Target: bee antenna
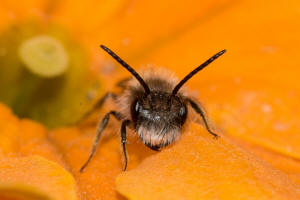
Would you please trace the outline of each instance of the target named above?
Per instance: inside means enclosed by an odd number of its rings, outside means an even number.
[[[150,93],[150,90],[148,86],[138,73],[124,61],[111,50],[105,46],[104,45],[100,45],[100,47],[110,55],[125,68],[136,78],[143,87],[147,95],[148,94]]]
[[[192,77],[197,73],[208,65],[220,56],[226,52],[225,48],[224,50],[221,51],[216,54],[210,58],[202,64],[187,75],[176,85],[172,92],[173,95],[177,94],[177,93],[182,86]]]

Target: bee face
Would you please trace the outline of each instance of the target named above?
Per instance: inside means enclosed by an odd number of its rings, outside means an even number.
[[[156,92],[154,91],[147,95],[136,99],[132,105],[131,112],[132,117],[132,121],[135,122],[135,128],[137,131],[138,135],[145,144],[152,149],[156,150],[169,144],[173,142],[179,135],[182,127],[186,120],[187,116],[187,108],[185,104],[179,96],[173,95],[169,93],[161,92]]]

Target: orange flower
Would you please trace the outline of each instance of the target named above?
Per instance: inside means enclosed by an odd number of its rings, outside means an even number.
[[[300,199],[300,152],[299,119],[300,111],[298,103],[300,93],[298,79],[300,59],[298,59],[299,11],[300,5],[299,1],[290,1],[288,5],[283,2],[265,1],[239,1],[225,0],[196,2],[187,0],[182,2],[158,1],[95,1],[89,0],[84,3],[71,1],[36,1],[32,0],[25,3],[17,3],[10,1],[3,1],[0,10],[0,29],[16,19],[32,17],[33,16],[59,23],[70,31],[89,51],[92,72],[107,72],[106,66],[114,66],[113,60],[98,50],[98,45],[102,43],[110,47],[133,66],[138,67],[148,64],[167,67],[182,77],[207,58],[219,50],[226,48],[228,53],[187,83],[193,95],[197,90],[201,100],[222,137],[215,141],[206,131],[196,124],[191,124],[177,143],[157,153],[147,149],[131,132],[128,145],[129,163],[128,172],[122,172],[123,163],[119,138],[119,124],[114,121],[104,134],[95,157],[83,173],[79,173],[80,168],[89,155],[95,134],[95,126],[84,125],[57,129],[49,131],[41,125],[33,121],[17,118],[4,106],[0,104],[0,197],[10,199],[120,199],[125,197],[132,199]],[[117,77],[125,75],[124,71],[112,78],[111,70],[108,74],[102,76],[109,88]]]

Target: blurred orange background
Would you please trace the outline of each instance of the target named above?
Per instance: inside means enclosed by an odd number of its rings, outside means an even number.
[[[298,103],[300,99],[299,68],[300,2],[295,0],[285,1],[232,0],[195,1],[96,0],[77,1],[65,0],[36,0],[16,1],[0,0],[0,99],[4,104],[0,106],[0,146],[1,150],[0,197],[11,199],[113,199],[241,199],[300,199],[300,109]],[[181,78],[219,50],[226,49],[227,53],[191,79],[186,85],[203,104],[218,133],[222,135],[220,141],[214,141],[204,129],[192,123],[178,143],[158,153],[152,152],[132,136],[129,145],[129,172],[122,173],[122,157],[118,133],[120,125],[114,121],[106,132],[94,160],[83,174],[77,172],[88,156],[96,132],[95,123],[108,109],[101,110],[91,119],[92,123],[78,125],[78,121],[107,90],[112,90],[117,79],[130,75],[99,48],[100,43],[108,46],[135,69],[150,67],[163,67],[171,70]],[[23,61],[17,52],[23,42],[40,35],[55,37],[65,49],[68,56],[68,70],[59,76],[50,78],[27,72],[20,75],[19,70],[25,70]]]

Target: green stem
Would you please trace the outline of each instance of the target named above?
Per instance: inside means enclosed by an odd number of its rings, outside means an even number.
[[[15,98],[12,105],[16,114],[21,117],[25,117],[25,114],[30,107],[30,103],[36,94],[36,92],[43,81],[43,79],[29,72],[24,70],[19,80],[20,84],[19,88],[19,92]]]

